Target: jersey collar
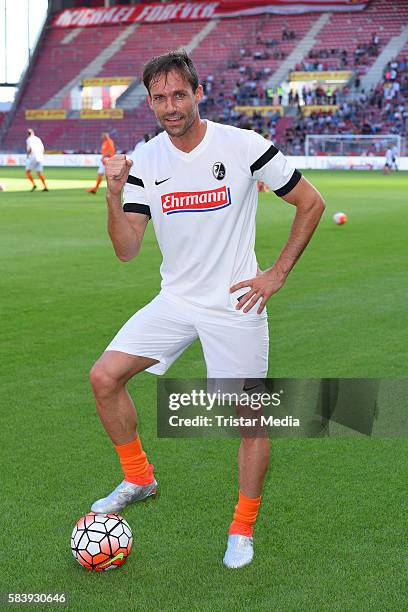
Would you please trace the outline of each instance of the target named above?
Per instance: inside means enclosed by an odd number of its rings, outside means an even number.
[[[194,159],[205,150],[211,138],[214,129],[214,125],[212,121],[206,119],[206,130],[205,134],[203,138],[197,146],[191,151],[187,153],[182,151],[175,146],[172,142],[167,132],[164,132],[167,144],[171,151],[182,159],[186,161],[190,161]]]

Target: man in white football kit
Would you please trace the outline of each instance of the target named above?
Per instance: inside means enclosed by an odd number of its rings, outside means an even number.
[[[393,167],[393,152],[391,147],[388,147],[385,154],[385,163],[383,169],[384,174],[389,174],[391,171]]]
[[[48,190],[45,177],[43,173],[44,147],[42,140],[37,136],[35,134],[33,129],[29,128],[27,131],[28,137],[26,140],[27,160],[25,170],[26,176],[32,185],[31,191],[35,191],[37,187],[31,173],[32,171],[36,171],[43,185],[43,191],[47,192]]]
[[[201,120],[198,109],[203,93],[194,65],[186,53],[177,51],[153,59],[145,67],[143,79],[149,94],[149,103],[164,131],[133,153],[129,160],[122,154],[108,161],[106,167],[109,234],[117,256],[123,261],[129,261],[139,253],[147,223],[151,218],[163,258],[161,268],[162,282],[160,294],[132,317],[117,334],[91,370],[91,381],[100,418],[118,453],[125,479],[110,495],[92,504],[94,512],[117,512],[133,501],[144,499],[156,492],[157,483],[138,436],[135,407],[125,385],[132,376],[144,370],[161,375],[195,339],[199,338],[203,348],[208,378],[265,378],[268,366],[268,330],[265,306],[268,298],[282,287],[287,276],[311,238],[324,209],[322,197],[272,143],[254,132]],[[242,437],[238,456],[239,478],[239,498],[230,528],[224,564],[232,569],[251,563],[253,555],[253,529],[261,500],[262,487],[269,461],[269,440],[264,437]],[[296,213],[289,238],[275,264],[264,272],[259,269],[254,251],[258,180],[265,182],[279,196],[296,206]]]
[[[392,147],[392,167],[393,167],[395,171],[397,171],[399,170],[398,161],[398,148],[399,147],[396,146]]]

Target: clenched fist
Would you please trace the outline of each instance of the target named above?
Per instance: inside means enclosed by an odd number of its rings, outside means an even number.
[[[119,195],[126,182],[131,167],[133,163],[131,160],[126,159],[126,155],[122,154],[120,155],[116,155],[106,161],[105,172],[108,190],[115,195]]]

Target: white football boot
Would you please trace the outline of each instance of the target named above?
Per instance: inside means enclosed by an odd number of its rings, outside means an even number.
[[[157,483],[155,478],[152,483],[144,486],[131,483],[125,480],[122,481],[107,497],[100,499],[92,504],[91,511],[99,514],[116,513],[122,510],[131,503],[143,500],[151,496],[156,494],[157,488]]]
[[[229,568],[239,568],[243,567],[251,562],[254,556],[253,545],[253,538],[237,534],[233,534],[228,536],[227,550],[226,550],[223,561],[224,565]]]

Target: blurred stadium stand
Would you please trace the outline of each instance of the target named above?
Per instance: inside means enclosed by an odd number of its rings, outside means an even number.
[[[129,151],[146,134],[156,132],[156,123],[147,105],[140,79],[144,63],[155,55],[183,46],[190,52],[205,86],[206,96],[202,116],[244,127],[252,127],[273,138],[286,153],[303,154],[305,133],[396,133],[406,136],[408,119],[408,37],[408,0],[372,0],[362,12],[323,13],[305,13],[297,15],[269,15],[195,22],[118,25],[100,27],[59,29],[52,26],[50,14],[9,118],[0,125],[2,150],[20,152],[24,151],[25,129],[30,126],[39,132],[48,150],[99,152],[101,131],[110,131],[120,150]],[[351,78],[343,90],[334,88],[334,99],[314,87],[303,101],[337,104],[333,109],[318,109],[305,117],[298,98],[282,96],[283,111],[271,110],[265,117],[258,113],[251,117],[234,108],[238,105],[267,106],[280,100],[274,77],[286,65],[284,81],[291,71],[352,71]],[[86,77],[117,77],[128,76],[135,78],[131,90],[117,101],[124,109],[123,119],[80,119],[78,110],[72,109],[70,91]],[[25,120],[26,109],[64,108],[68,111],[66,120]],[[55,9],[83,6],[100,6],[101,2],[57,1],[53,3]]]

